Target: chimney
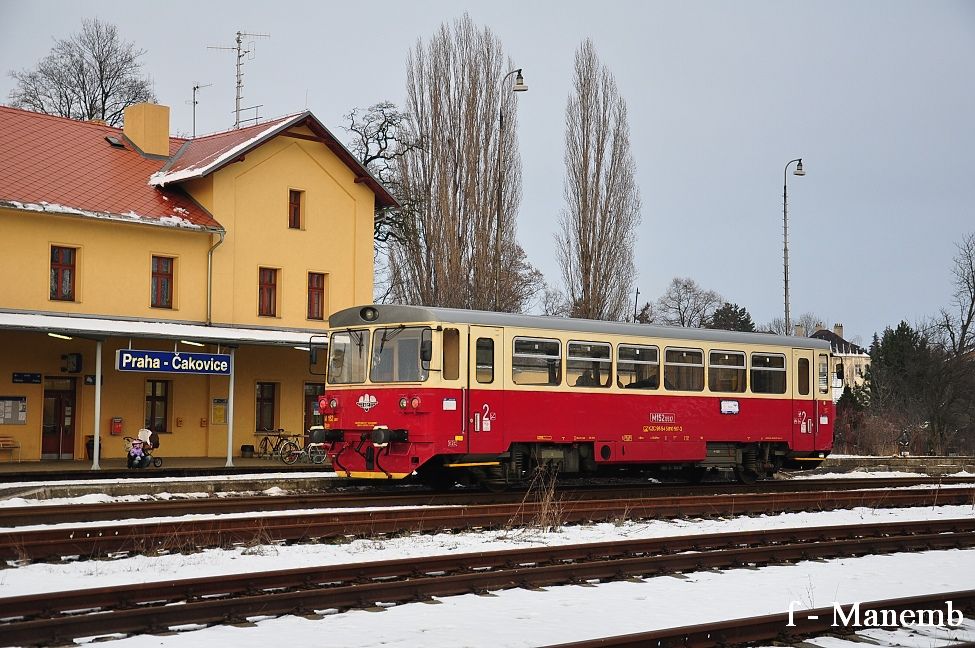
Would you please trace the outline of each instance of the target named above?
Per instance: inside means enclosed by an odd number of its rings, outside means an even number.
[[[794,328],[794,332],[795,336],[800,337],[806,337],[805,327],[801,324],[796,324]]]
[[[159,104],[141,103],[128,106],[124,112],[123,133],[141,152],[148,155],[169,156],[169,124],[170,108]]]
[[[840,338],[843,338],[844,329],[843,324],[839,323],[835,323],[833,329],[834,334]]]

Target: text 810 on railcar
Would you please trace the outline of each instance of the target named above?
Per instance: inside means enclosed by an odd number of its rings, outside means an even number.
[[[372,305],[341,310],[330,318],[326,387],[319,401],[324,430],[315,435],[326,444],[336,474],[351,478],[403,479],[414,475],[434,487],[475,481],[491,487],[524,480],[540,467],[562,476],[645,470],[699,476],[709,469],[732,469],[743,482],[769,476],[781,468],[810,468],[819,465],[832,448],[834,410],[829,383],[830,349],[828,342],[809,338],[398,305]]]

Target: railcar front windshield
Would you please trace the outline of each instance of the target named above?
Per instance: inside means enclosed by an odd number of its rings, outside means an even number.
[[[399,382],[425,382],[429,376],[429,355],[425,360],[422,352],[423,348],[430,349],[431,331],[429,327],[400,327],[391,328],[379,328],[373,331],[373,338],[370,381],[374,383]]]
[[[351,384],[364,383],[366,374],[366,362],[368,357],[369,331],[365,329],[347,329],[343,331],[336,331],[331,334],[329,348],[329,360],[327,374],[327,380],[329,384]]]

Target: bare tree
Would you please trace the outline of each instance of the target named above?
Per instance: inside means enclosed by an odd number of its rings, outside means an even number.
[[[363,110],[357,108],[345,115],[348,125],[343,127],[350,136],[349,149],[366,168],[396,197],[399,207],[377,206],[374,217],[375,302],[380,303],[390,302],[394,290],[388,262],[390,240],[401,240],[406,229],[403,224],[404,219],[411,218],[416,210],[404,193],[400,177],[399,158],[417,149],[420,143],[409,138],[410,129],[406,127],[407,116],[390,101],[382,101]]]
[[[800,327],[804,337],[807,337],[821,328],[827,327],[828,318],[824,318],[812,312],[805,312],[799,317],[793,320],[793,330],[786,332],[784,318],[780,317],[773,318],[771,321],[758,327],[757,330],[780,335],[795,335],[796,331],[796,327]]]
[[[517,124],[516,97],[503,82],[513,65],[504,54],[500,41],[488,28],[478,29],[466,14],[451,27],[444,23],[426,46],[419,40],[409,57],[406,114],[408,139],[420,145],[398,159],[403,196],[416,211],[403,221],[402,240],[391,241],[390,266],[395,299],[409,303],[522,312],[541,287],[540,275],[528,262],[516,239],[516,217],[521,197],[521,162],[515,135]],[[504,130],[500,128],[499,115],[504,116]]]
[[[9,95],[12,106],[43,113],[83,120],[99,119],[112,126],[121,125],[124,108],[137,103],[155,101],[151,80],[143,75],[140,60],[145,51],[135,48],[133,43],[121,40],[116,26],[96,19],[84,20],[81,32],[57,41],[49,54],[32,70],[11,71],[10,75],[17,83]]]
[[[941,309],[938,319],[938,326],[947,351],[954,356],[961,356],[975,349],[975,331],[972,326],[975,319],[975,231],[964,237],[962,243],[957,245],[958,253],[954,258],[952,272],[954,279],[954,290],[951,307]]]
[[[628,116],[625,102],[619,95],[614,77],[599,61],[591,41],[586,39],[576,52],[574,86],[566,107],[565,163],[567,172],[564,191],[567,205],[561,216],[562,233],[556,236],[557,252],[572,316],[592,319],[623,320],[629,313],[629,300],[635,275],[633,259],[633,243],[636,227],[640,221],[640,196],[634,177],[634,163],[630,150]]]
[[[724,298],[714,291],[702,289],[694,280],[689,278],[675,277],[666,291],[658,300],[655,307],[656,321],[666,324],[687,327],[703,327],[709,322],[716,309],[724,303]]]

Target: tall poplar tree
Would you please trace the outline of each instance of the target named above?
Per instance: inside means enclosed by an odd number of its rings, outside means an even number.
[[[566,205],[561,216],[561,232],[556,237],[558,258],[571,315],[575,317],[606,320],[624,320],[629,315],[630,297],[635,276],[633,257],[635,230],[640,221],[640,196],[635,180],[635,165],[631,153],[626,103],[619,94],[613,74],[598,59],[592,42],[587,39],[580,45],[575,57],[573,88],[566,107],[565,190]]]

